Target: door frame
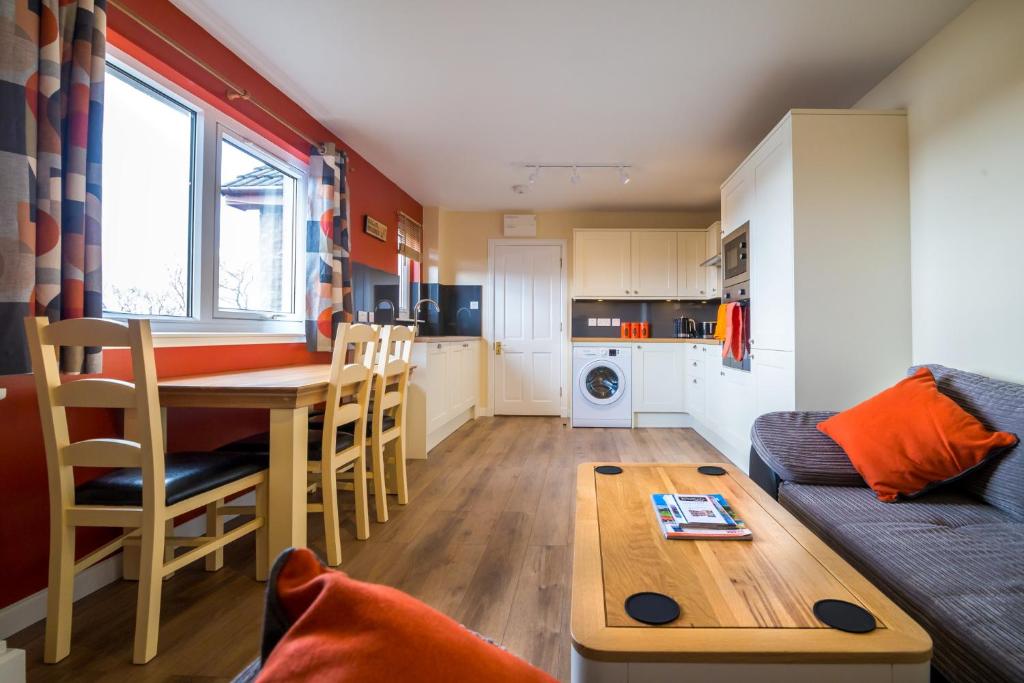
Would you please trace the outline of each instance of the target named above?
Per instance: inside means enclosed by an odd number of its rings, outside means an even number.
[[[494,312],[496,307],[494,291],[495,263],[494,258],[496,246],[558,246],[560,250],[561,266],[560,270],[561,330],[559,337],[559,353],[561,368],[561,378],[560,417],[564,418],[568,416],[568,395],[572,387],[566,381],[571,372],[571,359],[567,359],[571,325],[568,292],[568,256],[566,239],[506,238],[493,238],[488,240],[488,268],[483,295],[485,304],[482,316],[482,324],[484,335],[484,348],[487,355],[487,373],[488,389],[486,393],[488,404],[484,410],[478,410],[479,415],[494,416],[495,366],[493,349],[495,330]]]

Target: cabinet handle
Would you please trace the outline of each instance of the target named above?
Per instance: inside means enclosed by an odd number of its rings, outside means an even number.
[[[468,348],[469,344],[467,343],[463,343],[462,346],[464,348]]]
[[[626,289],[628,290],[625,290],[625,293],[628,294],[630,293],[630,290]]]
[[[722,376],[726,376],[725,375],[724,371],[720,371],[720,375]]]
[[[692,381],[695,385],[697,383],[697,379],[693,379]]]
[[[700,290],[700,294],[705,294],[705,290]]]
[[[437,344],[437,349],[442,349],[442,344],[440,343]]]
[[[633,290],[634,295],[635,294],[638,294],[638,290]]]

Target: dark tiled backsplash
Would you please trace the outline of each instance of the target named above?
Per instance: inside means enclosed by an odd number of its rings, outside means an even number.
[[[692,318],[699,322],[715,322],[717,315],[718,299],[706,303],[698,302],[654,300],[650,301],[572,301],[572,337],[618,337],[621,330],[617,327],[588,327],[588,318],[619,318],[621,322],[650,322],[650,336],[656,338],[667,338],[674,337],[674,320],[681,317]]]
[[[420,335],[427,336],[462,335],[467,336],[482,336],[482,285],[447,285],[435,283],[413,283],[411,301],[413,303],[422,298],[432,298],[440,304],[440,313],[431,305],[426,304],[421,308],[420,319],[427,321],[420,326]]]
[[[411,283],[410,306],[422,298],[432,298],[440,304],[440,314],[432,305],[425,305],[421,308],[420,319],[426,321],[420,328],[420,335],[432,336],[453,335],[480,336],[482,328],[481,314],[482,300],[482,287],[478,285],[440,285],[436,283]],[[396,318],[399,301],[399,277],[395,274],[375,269],[359,263],[353,263],[352,277],[353,285],[353,304],[356,312],[365,311],[374,312],[374,322],[381,324],[392,324]]]

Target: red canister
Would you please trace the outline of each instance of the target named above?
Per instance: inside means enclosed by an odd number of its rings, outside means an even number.
[[[650,337],[650,327],[648,321],[644,321],[640,323],[640,337],[646,339]]]
[[[641,338],[641,324],[638,322],[630,322],[630,337],[634,339]]]
[[[630,338],[630,322],[622,322],[621,325],[620,337],[623,339],[627,339]]]

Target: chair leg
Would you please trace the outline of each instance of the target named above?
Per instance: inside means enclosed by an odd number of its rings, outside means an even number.
[[[53,664],[63,659],[70,653],[71,626],[73,599],[75,544],[75,528],[60,521],[51,525],[50,556],[47,601],[47,613],[45,633],[44,662]]]
[[[389,520],[386,492],[386,478],[384,462],[383,444],[379,440],[376,430],[371,439],[371,468],[373,472],[374,494],[375,499],[376,517],[378,523],[385,523]]]
[[[321,477],[323,520],[324,531],[326,539],[327,563],[331,566],[338,566],[342,560],[341,552],[340,531],[337,488],[335,482],[335,471],[331,462],[331,458],[324,457],[322,462]]]
[[[355,461],[353,471],[353,489],[355,500],[356,526],[356,537],[360,540],[367,540],[370,535],[370,529],[368,509],[368,492],[365,450]]]
[[[224,518],[218,512],[225,502],[221,499],[206,505],[206,535],[216,537],[222,536],[224,532]],[[218,571],[223,567],[224,559],[224,552],[222,547],[209,554],[204,559],[206,571]]]
[[[143,528],[140,561],[140,571],[134,643],[133,662],[137,664],[145,664],[156,655],[158,642],[165,534],[165,524],[159,521]]]
[[[400,435],[393,443],[395,474],[395,481],[397,490],[398,504],[403,505],[408,504],[409,500],[407,475],[406,460],[406,451],[404,435]]]
[[[257,581],[267,581],[270,558],[268,556],[269,549],[268,542],[268,484],[264,481],[255,488],[256,508],[256,515],[263,519],[263,525],[255,531],[256,547],[255,577]]]

